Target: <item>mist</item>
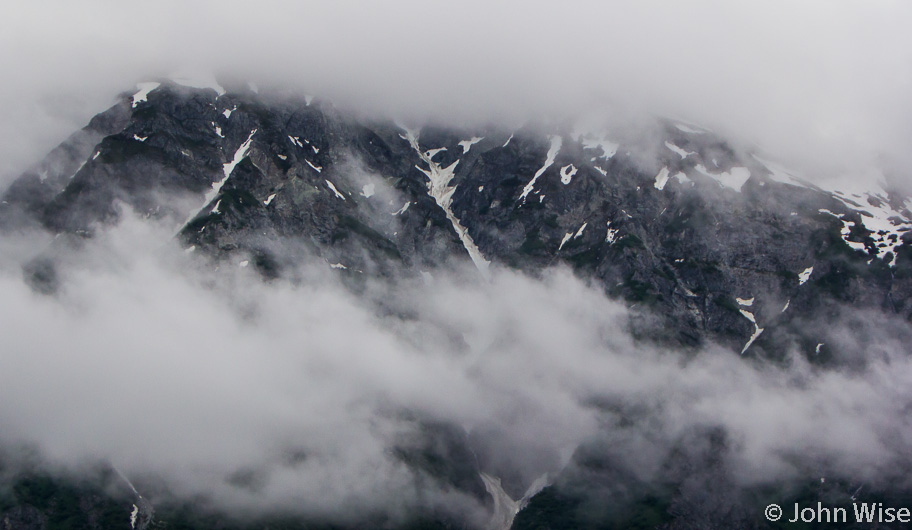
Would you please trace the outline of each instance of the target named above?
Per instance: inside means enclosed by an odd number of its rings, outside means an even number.
[[[413,119],[473,123],[587,115],[594,109],[613,108],[628,113],[669,116],[713,129],[722,136],[757,147],[807,173],[806,177],[815,181],[882,173],[908,182],[912,77],[912,37],[903,25],[912,17],[912,6],[905,2],[720,2],[576,2],[569,5],[540,2],[490,2],[430,3],[410,0],[348,4],[333,2],[287,3],[272,1],[258,3],[199,1],[118,4],[97,0],[80,3],[9,4],[0,9],[0,66],[7,80],[0,89],[0,134],[4,138],[0,182],[6,183],[138,81],[183,71],[210,72],[306,92],[364,111]]]
[[[857,345],[867,362],[848,368],[822,370],[793,353],[783,365],[749,360],[715,345],[688,354],[634,340],[628,328],[630,311],[566,269],[550,269],[535,277],[495,267],[486,281],[473,269],[436,269],[421,278],[369,283],[356,295],[321,259],[306,260],[296,280],[263,281],[254,271],[230,262],[217,263],[177,247],[171,225],[126,214],[119,223],[58,257],[67,263],[57,296],[34,293],[22,280],[21,261],[30,258],[29,244],[5,238],[0,284],[0,319],[6,327],[0,357],[0,445],[33,447],[50,463],[65,470],[107,461],[139,484],[163,484],[159,499],[201,498],[230,513],[258,514],[272,510],[332,518],[379,512],[400,516],[416,509],[442,509],[479,523],[488,516],[483,500],[429,479],[397,457],[397,449],[422,434],[421,422],[443,423],[463,432],[481,470],[501,476],[514,495],[544,473],[555,481],[583,446],[625,466],[638,480],[659,480],[669,454],[687,447],[695,430],[715,429],[725,433],[724,472],[743,485],[799,480],[814,472],[879,485],[902,479],[912,448],[912,426],[905,412],[912,403],[912,369],[902,337],[910,336],[909,324],[877,315],[849,314],[870,327],[872,341]]]

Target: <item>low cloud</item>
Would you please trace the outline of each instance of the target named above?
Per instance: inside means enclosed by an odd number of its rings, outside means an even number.
[[[668,351],[633,339],[627,329],[628,310],[564,269],[548,270],[537,278],[497,269],[487,281],[471,270],[433,270],[430,278],[371,284],[363,295],[351,294],[321,260],[304,266],[311,271],[294,282],[263,283],[254,271],[226,262],[217,265],[176,247],[172,228],[128,216],[69,255],[57,296],[39,295],[27,288],[15,259],[3,262],[0,274],[0,317],[6,328],[0,355],[0,439],[5,446],[32,444],[50,461],[69,467],[95,461],[109,461],[139,484],[161,483],[176,498],[202,495],[220,508],[248,513],[278,509],[327,517],[384,511],[399,515],[420,507],[440,507],[484,521],[483,499],[423,478],[396,455],[402,441],[420,436],[418,418],[455,427],[483,470],[502,477],[514,496],[545,472],[556,477],[582,445],[624,465],[640,480],[661,480],[663,461],[689,443],[694,430],[715,429],[725,433],[725,471],[743,485],[804,478],[812,472],[883,485],[909,466],[912,426],[905,413],[912,402],[912,362],[892,337],[909,332],[908,323],[863,317],[883,338],[859,345],[869,362],[853,368],[821,370],[793,356],[786,367],[746,361],[735,352],[711,347],[699,353]]]

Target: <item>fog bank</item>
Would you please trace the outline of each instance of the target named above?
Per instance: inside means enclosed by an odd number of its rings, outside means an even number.
[[[901,338],[911,333],[907,323],[861,314],[879,339],[859,345],[868,364],[852,370],[820,370],[794,356],[786,368],[748,362],[735,352],[713,347],[692,355],[635,342],[627,330],[628,311],[564,269],[547,270],[540,279],[496,268],[487,282],[472,271],[431,271],[431,279],[372,285],[361,297],[340,285],[336,273],[320,260],[302,265],[309,271],[300,281],[263,283],[253,271],[228,262],[216,265],[176,247],[172,227],[128,217],[69,256],[60,295],[37,295],[24,284],[16,258],[3,261],[0,273],[0,318],[7,330],[0,348],[0,444],[33,444],[52,462],[72,467],[99,460],[114,464],[138,484],[156,478],[175,496],[203,495],[221,508],[249,513],[279,509],[318,515],[360,514],[375,510],[402,512],[440,504],[485,520],[479,500],[441,485],[404,464],[396,449],[423,432],[416,418],[455,426],[483,469],[522,489],[543,473],[556,477],[583,443],[596,448],[646,481],[661,478],[662,462],[688,444],[695,429],[719,429],[726,434],[725,471],[745,485],[804,478],[810,470],[877,484],[901,479],[912,451],[912,426],[905,412],[912,401],[912,365]]]

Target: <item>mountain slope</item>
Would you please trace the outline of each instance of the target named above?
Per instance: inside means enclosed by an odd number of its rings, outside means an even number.
[[[795,318],[846,302],[911,317],[909,202],[888,194],[850,195],[822,190],[757,157],[737,151],[712,133],[672,122],[657,122],[652,139],[631,144],[614,143],[602,132],[579,132],[563,126],[528,125],[518,130],[459,131],[436,126],[413,132],[391,123],[361,121],[312,98],[262,97],[249,90],[224,93],[166,83],[125,98],[56,151],[38,170],[24,174],[3,196],[2,220],[7,227],[26,218],[56,232],[89,233],[94,222],[116,219],[118,204],[126,204],[142,214],[188,221],[179,232],[186,245],[238,263],[251,262],[267,275],[277,275],[303,252],[316,253],[344,274],[389,275],[402,270],[420,271],[469,256],[483,272],[488,263],[531,270],[563,262],[603,284],[606,292],[666,316],[660,327],[642,331],[678,343],[697,345],[711,338],[746,354],[750,347],[773,352],[787,339],[814,342],[796,331]]]
[[[852,343],[840,340],[846,307],[909,322],[912,317],[912,201],[884,190],[855,193],[822,190],[761,156],[730,144],[710,131],[664,119],[643,125],[643,131],[580,130],[571,123],[531,123],[514,130],[494,126],[469,130],[437,124],[412,129],[390,120],[367,119],[307,96],[255,92],[248,87],[190,87],[166,80],[141,85],[55,150],[42,163],[13,182],[0,199],[0,227],[7,235],[41,228],[57,237],[24,268],[27,281],[41,293],[60,290],[67,251],[125,216],[125,211],[170,222],[180,245],[211,260],[211,267],[253,268],[267,280],[296,278],[301,264],[314,257],[357,294],[370,282],[418,278],[470,263],[484,279],[504,267],[535,275],[561,265],[631,308],[630,330],[638,341],[682,349],[682,357],[717,343],[734,355],[784,363],[792,350],[826,369],[839,369],[862,362]],[[649,484],[585,446],[576,450],[566,470],[514,521],[524,529],[563,519],[583,527],[591,522],[571,517],[592,502],[579,492],[595,483],[600,494],[624,497],[631,512],[607,514],[605,519],[650,527],[700,519],[710,508],[687,487],[687,467],[673,459],[664,463],[673,481]],[[427,435],[397,446],[396,457],[431,480],[483,500],[486,486],[498,482],[496,499],[521,498],[529,486],[520,475],[493,477],[472,448],[474,440],[454,426],[416,418],[416,431]],[[709,427],[686,435],[708,442],[694,457],[711,469],[725,437]],[[738,527],[747,515],[733,512],[721,524]],[[8,517],[42,519],[22,509]],[[615,477],[623,477],[624,491],[613,490]],[[441,525],[458,525],[443,516]]]

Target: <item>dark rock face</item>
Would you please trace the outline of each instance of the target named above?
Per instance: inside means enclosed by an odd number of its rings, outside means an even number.
[[[48,524],[47,517],[35,507],[26,505],[20,505],[9,510],[0,521],[0,524],[4,530],[44,530],[48,528]]]
[[[3,196],[0,222],[8,228],[37,223],[56,233],[90,234],[94,223],[113,221],[124,204],[147,216],[169,217],[184,225],[180,232],[184,243],[223,259],[252,261],[265,275],[277,275],[302,252],[315,253],[344,274],[386,275],[421,270],[472,257],[479,266],[510,266],[532,271],[561,262],[602,283],[606,292],[661,316],[639,332],[656,340],[690,346],[713,340],[737,350],[774,356],[786,344],[801,343],[809,356],[818,342],[804,332],[806,315],[819,315],[847,302],[912,318],[909,203],[889,194],[858,196],[823,191],[732,147],[712,133],[669,122],[657,123],[649,141],[621,145],[565,127],[526,126],[518,130],[463,131],[436,126],[409,132],[394,123],[358,120],[317,99],[264,97],[247,90],[220,95],[212,89],[193,89],[166,82],[143,95],[127,96],[50,154],[43,163],[14,182]],[[47,263],[40,263],[40,279],[54,276]]]
[[[437,126],[411,132],[392,122],[361,120],[311,98],[263,96],[247,90],[220,93],[164,82],[142,96],[129,94],[52,152],[44,162],[15,181],[0,198],[0,227],[8,231],[40,226],[54,233],[89,238],[97,224],[115,222],[125,205],[145,216],[174,219],[183,245],[228,263],[255,266],[266,278],[287,274],[303,254],[316,255],[350,279],[415,273],[472,259],[483,275],[488,267],[512,267],[531,272],[561,263],[602,286],[608,295],[623,300],[645,317],[634,321],[634,333],[647,340],[690,348],[714,341],[743,354],[778,359],[795,346],[813,362],[841,362],[853,355],[826,341],[827,320],[847,304],[912,320],[912,202],[890,193],[852,195],[819,189],[705,131],[670,122],[657,122],[646,140],[617,144],[594,133],[575,133],[570,126],[528,125],[517,130],[458,130]],[[438,455],[423,447],[403,450],[403,459],[445,468],[450,454],[468,461],[455,441]],[[51,293],[57,281],[52,257],[41,257],[25,271],[35,289]],[[6,528],[45,528],[41,513],[22,506],[4,513]],[[457,486],[483,495],[478,478],[459,474]],[[577,501],[548,489],[541,499],[565,507]],[[737,527],[743,513],[704,527]],[[646,511],[667,514],[668,506],[656,500]]]
[[[4,488],[0,496],[0,527],[4,530],[39,530],[61,528],[79,528],[97,530],[112,528],[132,528],[141,530],[146,527],[148,520],[143,519],[133,500],[125,500],[123,495],[96,477],[72,477],[68,480],[58,480],[39,473],[23,473],[10,477],[4,476]],[[136,510],[135,519],[131,519],[131,510]]]

